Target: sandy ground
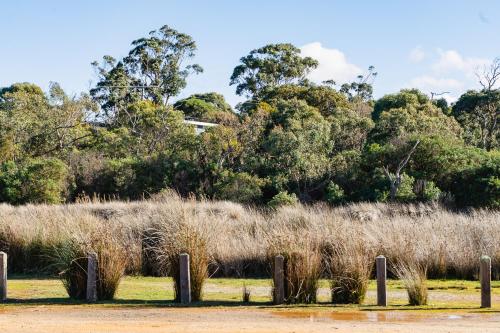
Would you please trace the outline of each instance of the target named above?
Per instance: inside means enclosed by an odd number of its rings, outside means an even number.
[[[395,333],[411,332],[462,333],[469,332],[488,333],[493,332],[500,333],[500,313],[497,309],[487,313],[478,313],[477,309],[437,310],[416,311],[407,309],[379,311],[324,307],[294,307],[286,309],[260,305],[249,306],[199,307],[182,308],[165,306],[155,307],[128,305],[101,304],[95,305],[34,305],[24,304],[0,306],[0,333],[67,333],[122,333],[165,332],[172,333],[181,332],[206,333],[210,332],[233,333],[243,332],[254,333],[289,332],[300,333],[304,332]],[[468,294],[432,290],[428,293],[431,301],[479,304],[479,291]],[[241,287],[224,286],[207,283],[205,289],[207,293],[241,294]],[[389,300],[405,305],[406,292],[402,290],[390,290]],[[271,289],[267,286],[250,286],[253,296],[265,297],[270,295]],[[13,299],[26,299],[25,290],[17,291],[13,290],[11,295]],[[367,304],[373,304],[376,294],[371,289],[367,296]],[[323,288],[318,291],[319,296],[328,299],[330,290]],[[39,280],[28,292],[37,294]],[[500,295],[496,294],[493,298],[495,304],[500,303]]]
[[[271,308],[140,308],[118,308],[98,306],[75,305],[8,307],[0,310],[0,332],[31,333],[93,333],[100,332],[113,333],[117,332],[144,333],[167,332],[171,333],[242,332],[268,333],[275,332],[339,332],[362,333],[372,332],[383,333],[424,332],[449,333],[482,332],[480,333],[500,332],[500,313],[469,313],[461,312],[439,313],[399,311],[378,311],[334,312],[327,310],[316,311],[307,309],[290,311]]]

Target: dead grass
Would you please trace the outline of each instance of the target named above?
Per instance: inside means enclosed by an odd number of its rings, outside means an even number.
[[[17,207],[0,204],[0,250],[9,252],[9,266],[12,272],[43,271],[54,273],[64,271],[49,262],[49,250],[77,244],[84,251],[74,255],[75,259],[84,252],[98,246],[100,238],[110,238],[101,247],[114,253],[100,259],[103,265],[118,265],[105,271],[115,272],[104,279],[117,282],[125,270],[129,274],[151,273],[175,275],[176,256],[181,250],[190,253],[198,291],[202,295],[203,279],[208,275],[243,277],[250,276],[271,276],[269,254],[282,253],[287,257],[290,281],[290,294],[298,301],[312,301],[317,277],[322,276],[330,278],[338,301],[359,302],[363,299],[365,281],[375,256],[381,254],[388,258],[389,263],[395,263],[408,244],[411,251],[418,254],[420,263],[426,266],[428,277],[477,278],[479,258],[482,254],[492,256],[493,274],[497,278],[500,268],[500,211],[474,211],[468,214],[455,214],[437,206],[415,205],[357,204],[342,207],[304,206],[284,207],[274,212],[264,212],[229,202],[219,202],[186,200],[168,192],[149,201],[133,202],[89,202],[67,205],[29,205]]]

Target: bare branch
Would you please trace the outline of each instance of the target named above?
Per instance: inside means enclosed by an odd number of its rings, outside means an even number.
[[[434,97],[439,96],[446,95],[444,94],[448,94],[451,92],[446,91],[444,92],[439,93],[431,92],[431,100],[434,100]]]
[[[481,70],[477,70],[475,74],[479,81],[479,83],[483,88],[485,90],[489,91],[493,90],[497,83],[500,78],[500,56],[499,58],[495,58],[489,66],[484,66]]]
[[[397,170],[396,175],[399,175],[401,171],[406,165],[409,161],[411,157],[415,151],[418,146],[420,142],[420,140],[417,140],[415,144],[405,157],[400,163]]]
[[[404,159],[400,162],[396,171],[392,176],[387,166],[383,166],[383,170],[390,183],[390,197],[393,202],[396,197],[397,193],[402,181],[402,177],[401,172],[402,170],[407,164],[420,142],[418,139],[412,148],[407,154]]]
[[[384,173],[391,183],[392,181],[393,183],[393,179],[391,174],[387,166],[383,166],[383,169]]]

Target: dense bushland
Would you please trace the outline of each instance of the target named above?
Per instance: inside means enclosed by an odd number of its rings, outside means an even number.
[[[376,74],[373,66],[355,82],[337,85],[332,80],[321,84],[309,82],[306,75],[319,64],[316,60],[301,56],[298,48],[289,44],[271,44],[254,50],[240,60],[230,79],[238,94],[247,99],[234,109],[217,93],[198,93],[181,100],[174,100],[186,85],[188,76],[202,72],[202,68],[193,62],[197,45],[190,36],[165,26],[133,42],[131,51],[122,59],[104,56],[101,63],[93,62],[98,77],[96,85],[87,93],[70,97],[55,83],[47,93],[31,83],[16,83],[0,89],[0,201],[13,204],[73,202],[84,196],[137,200],[171,188],[182,195],[277,207],[283,204],[325,202],[333,206],[350,202],[391,202],[410,203],[439,201],[449,207],[500,208],[500,92],[496,87],[498,76],[487,75],[500,69],[500,61],[494,62],[480,78],[483,89],[465,92],[453,106],[442,99],[436,100],[415,89],[406,89],[377,99],[373,98],[373,85]],[[184,122],[187,117],[219,124],[196,136],[195,128]]]

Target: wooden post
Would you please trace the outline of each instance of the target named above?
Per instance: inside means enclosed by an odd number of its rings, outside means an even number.
[[[87,302],[97,302],[97,267],[98,261],[97,254],[94,252],[88,254],[87,277],[87,285],[86,298]]]
[[[481,294],[481,308],[491,308],[491,257],[483,255],[480,259],[480,272]]]
[[[190,263],[189,254],[185,253],[181,253],[179,258],[180,264],[180,302],[183,304],[187,304],[191,303],[191,296],[190,273]]]
[[[386,262],[386,258],[381,255],[376,257],[376,264],[377,286],[377,306],[387,306],[387,300],[386,281],[387,273]]]
[[[0,301],[5,301],[7,298],[7,254],[3,252],[0,252]]]
[[[284,274],[284,257],[281,255],[277,255],[274,260],[274,286],[273,301],[275,305],[283,304],[285,296],[284,279],[285,279]]]

